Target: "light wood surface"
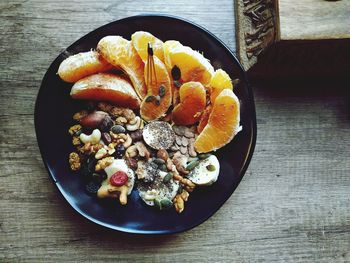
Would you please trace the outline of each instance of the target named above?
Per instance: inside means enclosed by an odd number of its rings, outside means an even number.
[[[204,26],[224,41],[230,48],[235,49],[234,19],[233,1],[225,0],[215,5],[213,1],[163,1],[1,1],[0,6],[0,166],[0,262],[294,262],[350,262],[350,109],[349,82],[342,84],[329,83],[323,86],[316,82],[291,84],[279,83],[256,83],[254,87],[256,102],[258,129],[258,139],[254,156],[246,175],[234,194],[214,216],[201,225],[185,233],[167,236],[143,236],[129,235],[107,230],[90,223],[75,213],[63,199],[51,181],[43,165],[36,142],[33,117],[35,99],[43,76],[51,62],[63,48],[93,29],[108,22],[131,15],[148,12],[158,12],[179,15]]]
[[[308,40],[331,39],[339,39],[350,38],[350,1],[345,0],[337,1],[315,0],[300,0],[296,1],[284,0],[278,0],[279,6],[279,20],[280,24],[279,27],[281,40]]]

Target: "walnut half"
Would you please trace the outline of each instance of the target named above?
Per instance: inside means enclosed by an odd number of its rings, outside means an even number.
[[[69,155],[69,159],[70,169],[73,171],[78,171],[80,169],[81,165],[81,161],[79,155],[75,152],[71,152]]]

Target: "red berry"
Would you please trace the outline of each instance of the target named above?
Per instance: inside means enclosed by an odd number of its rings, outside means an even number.
[[[128,181],[128,177],[126,173],[122,171],[118,171],[112,175],[110,179],[110,183],[114,186],[120,186],[125,185]]]

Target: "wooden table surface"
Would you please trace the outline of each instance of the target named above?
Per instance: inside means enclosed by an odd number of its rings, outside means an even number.
[[[210,0],[150,1],[74,1],[1,1],[0,6],[0,166],[0,262],[137,262],[350,262],[350,107],[349,84],[332,82],[322,85],[313,80],[290,83],[254,83],[258,128],[258,139],[253,159],[243,180],[232,196],[214,216],[201,225],[185,233],[165,236],[144,236],[130,235],[107,230],[87,221],[75,213],[61,196],[45,170],[36,141],[33,116],[35,100],[44,73],[59,52],[81,36],[104,24],[123,17],[148,12],[158,12],[182,16],[204,26],[224,41],[231,49],[235,50],[234,16],[233,1],[225,0],[217,4]]]

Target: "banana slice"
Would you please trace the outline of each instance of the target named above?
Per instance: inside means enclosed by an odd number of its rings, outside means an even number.
[[[194,183],[198,185],[210,185],[217,181],[219,175],[220,167],[219,161],[215,155],[211,155],[206,159],[200,161],[199,165],[194,168],[189,174],[187,177],[189,179]]]
[[[112,163],[112,164],[108,166],[104,169],[107,175],[108,176],[106,180],[109,180],[112,175],[118,171],[122,171],[126,173],[128,176],[128,184],[127,182],[128,190],[128,196],[131,193],[134,186],[135,179],[135,175],[133,170],[129,168],[127,164],[124,159],[115,159]]]
[[[174,143],[175,139],[175,134],[170,124],[166,122],[162,121],[153,121],[146,125],[143,130],[143,138],[146,143],[147,144],[151,147],[158,150],[161,149],[167,149],[171,147]]]

